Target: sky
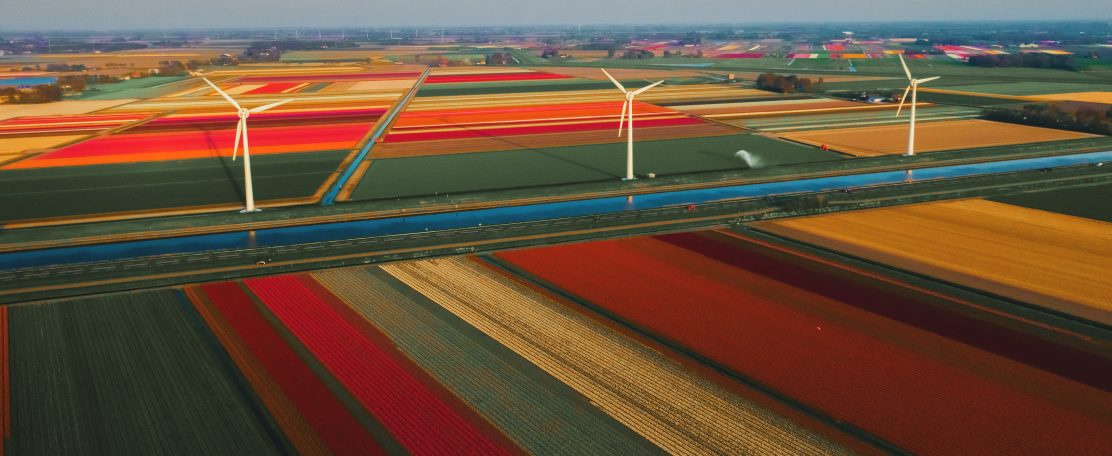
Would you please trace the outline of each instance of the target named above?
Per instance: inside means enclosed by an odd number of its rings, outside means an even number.
[[[11,0],[6,6],[0,6],[0,35],[3,30],[82,30],[191,28],[352,27],[574,24],[709,23],[930,21],[941,20],[1052,20],[1063,19],[1112,20],[1112,13],[1106,0],[1015,0],[1009,1],[929,0],[918,3],[901,0],[824,0],[815,2],[734,0],[292,0]],[[783,7],[767,8],[777,2]]]

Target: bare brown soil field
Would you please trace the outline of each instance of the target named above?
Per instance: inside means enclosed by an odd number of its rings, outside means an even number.
[[[493,137],[377,144],[371,156],[376,159],[409,157],[497,151],[519,149],[529,149],[607,143],[625,141],[624,137],[617,137],[614,130],[600,130],[569,133],[562,133],[504,136]],[[737,134],[738,130],[716,124],[707,123],[700,125],[693,125],[639,128],[635,131],[637,141],[672,139]]]
[[[158,67],[160,61],[175,60],[185,62],[192,60],[207,60],[226,52],[238,54],[239,50],[193,49],[179,49],[147,50],[124,52],[72,54],[43,54],[35,56],[37,60],[56,62],[62,62],[72,65],[80,64],[90,67],[104,67],[108,64],[122,64],[135,68],[151,68]]]
[[[560,52],[576,60],[586,62],[595,61],[608,58],[608,51],[595,51],[573,50],[566,50]]]
[[[18,117],[33,116],[68,115],[85,114],[137,101],[136,99],[117,99],[115,100],[71,100],[42,104],[9,105],[9,104],[0,105],[0,120]]]
[[[1075,93],[1068,93],[1044,95],[1036,95],[1027,97],[1035,100],[1048,101],[1073,101],[1097,103],[1112,104],[1112,92],[1077,92]]]
[[[917,125],[916,152],[925,152],[1065,140],[1096,137],[1090,134],[973,119],[924,123]],[[908,125],[880,126],[810,131],[782,134],[783,138],[816,146],[827,145],[833,150],[857,156],[876,156],[906,152]]]
[[[780,235],[896,267],[1106,324],[1112,324],[1112,256],[1112,224],[1098,221],[983,200],[961,200],[849,212],[755,223],[755,227]]]

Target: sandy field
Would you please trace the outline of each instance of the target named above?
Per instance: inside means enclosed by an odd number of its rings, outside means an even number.
[[[882,263],[1107,324],[1112,324],[1112,256],[1112,224],[984,200],[960,200],[761,222],[754,224],[760,229]]]
[[[1035,100],[1046,101],[1073,101],[1112,104],[1112,92],[1078,92],[1074,93],[1068,93],[1044,95],[1038,95],[1027,97]]]
[[[408,90],[413,86],[416,81],[415,79],[394,79],[392,80],[382,80],[360,81],[346,89],[350,92],[367,91],[398,90]]]
[[[9,156],[20,155],[23,151],[51,148],[73,141],[80,139],[89,135],[83,134],[77,135],[64,135],[38,136],[15,138],[0,138],[0,161],[4,160],[4,156]]]
[[[918,124],[916,132],[916,152],[924,152],[997,146],[1096,137],[1090,134],[973,119],[936,122]],[[906,152],[908,128],[907,124],[882,126],[810,131],[783,134],[782,138],[817,146],[827,144],[833,150],[857,156],[876,156]]]
[[[34,104],[14,105],[6,104],[0,105],[0,120],[10,119],[15,117],[84,114],[114,107],[137,101],[137,99],[118,99],[114,100],[71,100],[42,104]]]

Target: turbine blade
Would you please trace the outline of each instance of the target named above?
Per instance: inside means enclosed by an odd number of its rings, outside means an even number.
[[[629,105],[629,100],[627,99],[623,104],[619,124],[618,137],[621,137],[623,127],[625,120],[627,109]]]
[[[624,87],[604,69],[601,69],[604,74],[624,93],[628,92]]]
[[[916,84],[920,84],[928,82],[935,80],[940,79],[940,75],[935,77],[927,78],[918,80],[917,79]]]
[[[201,78],[209,85],[238,110],[238,109],[242,109],[238,103],[231,97],[210,81],[206,78]]]
[[[237,124],[234,147],[233,152],[233,161],[235,161],[237,156],[239,146],[242,134],[245,128],[245,122],[242,118]]]
[[[654,87],[663,83],[664,81],[662,80],[642,88],[635,91],[634,91],[632,95],[635,96],[640,94]]]
[[[914,79],[913,78],[904,60],[901,52],[901,54],[897,54],[900,61],[902,67],[909,81]]]
[[[911,89],[911,88],[910,84],[905,90],[904,94],[901,98],[896,115],[897,119],[899,117],[900,113],[901,112],[907,97],[907,95]]]
[[[277,102],[257,107],[250,109],[250,113],[257,113],[262,112],[281,105],[290,102],[294,99],[288,99]]]

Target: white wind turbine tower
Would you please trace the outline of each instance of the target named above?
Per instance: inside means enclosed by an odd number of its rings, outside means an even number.
[[[235,100],[206,78],[201,78],[207,83],[237,109],[237,114],[239,118],[236,129],[235,142],[233,152],[233,162],[237,155],[241,137],[244,150],[244,175],[245,185],[246,207],[241,213],[256,212],[260,210],[254,206],[253,189],[253,184],[251,170],[247,124],[247,118],[254,113],[259,113],[286,103],[292,101],[292,99],[285,100],[249,109],[241,107]]]
[[[602,69],[603,73],[610,79],[625,96],[625,101],[622,108],[622,112],[619,124],[618,136],[621,137],[622,125],[625,121],[628,110],[627,157],[627,163],[625,180],[631,180],[635,179],[633,172],[633,105],[634,97],[664,82],[663,80],[637,90],[631,92],[626,89],[604,69]]]
[[[901,54],[897,54],[904,71],[909,81],[909,85],[905,90],[900,102],[896,115],[898,118],[908,93],[910,90],[912,96],[910,120],[910,126],[908,140],[907,156],[914,156],[915,131],[916,119],[917,91],[919,84],[929,82],[940,78],[940,76],[922,79],[914,79],[905,62]]]

